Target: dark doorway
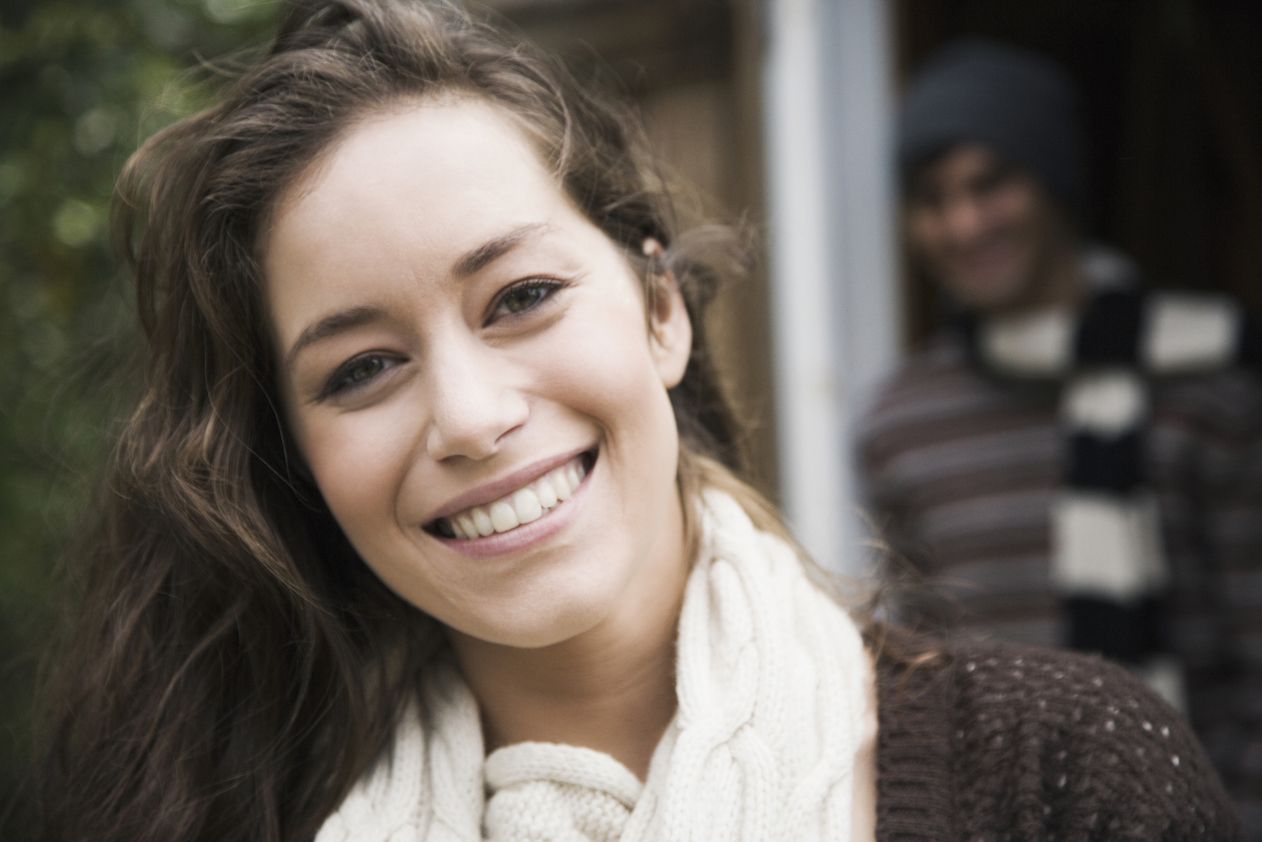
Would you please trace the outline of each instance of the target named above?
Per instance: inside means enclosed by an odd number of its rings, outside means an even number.
[[[1152,285],[1228,292],[1262,313],[1262,49],[1262,3],[1244,0],[1203,3],[1192,0],[1097,0],[1074,2],[1016,3],[1003,0],[897,0],[898,59],[901,77],[945,42],[968,35],[994,38],[1038,51],[1062,63],[1078,84],[1090,143],[1092,197],[1086,219],[1087,235],[1123,249],[1138,261]],[[908,297],[911,339],[922,338],[939,316],[925,285],[913,280]]]

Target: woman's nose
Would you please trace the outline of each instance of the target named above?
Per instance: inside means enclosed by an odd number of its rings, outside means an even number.
[[[506,381],[504,363],[494,359],[494,353],[485,348],[450,349],[433,362],[429,375],[430,422],[425,441],[427,454],[437,462],[462,457],[474,460],[486,459],[496,453],[507,436],[526,422],[529,414],[529,403],[521,392]]]

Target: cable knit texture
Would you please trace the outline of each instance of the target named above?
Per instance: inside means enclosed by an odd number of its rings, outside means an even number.
[[[453,665],[439,660],[427,674],[421,701],[400,722],[390,751],[361,779],[319,832],[316,842],[469,842],[480,839],[561,842],[620,840],[848,840],[856,744],[862,728],[868,670],[858,632],[846,614],[807,581],[799,562],[781,541],[756,531],[730,497],[706,496],[703,553],[688,582],[678,637],[678,712],[654,753],[645,784],[612,757],[581,747],[532,743],[505,746],[485,758],[476,703]],[[878,700],[876,840],[892,842],[1042,840],[1146,840],[1229,842],[1240,838],[1239,822],[1210,765],[1180,716],[1121,667],[1075,653],[975,643],[931,645],[929,660],[878,658],[875,678]]]
[[[710,490],[702,503],[702,553],[688,579],[677,639],[677,713],[655,751],[645,784],[610,756],[579,747],[532,743],[503,747],[485,759],[476,703],[453,666],[439,662],[428,672],[419,708],[410,710],[399,727],[391,750],[356,786],[319,832],[316,842],[406,842],[460,840],[702,840],[850,840],[855,753],[861,733],[870,678],[860,633],[851,618],[808,580],[794,551],[778,538],[757,530],[734,499]]]

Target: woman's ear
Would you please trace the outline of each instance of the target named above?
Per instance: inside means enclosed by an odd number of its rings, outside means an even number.
[[[683,377],[690,357],[692,344],[692,324],[678,282],[673,273],[661,264],[662,246],[656,239],[650,238],[643,242],[644,253],[650,260],[650,273],[647,289],[647,301],[650,348],[663,383],[669,389],[679,384]]]

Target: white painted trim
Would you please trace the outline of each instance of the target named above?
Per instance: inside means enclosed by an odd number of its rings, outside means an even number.
[[[887,10],[882,0],[770,0],[766,7],[767,52],[764,58],[764,124],[772,279],[770,288],[781,491],[789,521],[805,547],[822,563],[845,572],[858,572],[862,558],[852,459],[852,430],[868,391],[896,360],[900,331],[888,130],[891,67]]]
[[[859,503],[859,485],[853,458],[857,423],[880,382],[898,362],[903,344],[901,269],[898,262],[897,189],[893,165],[893,138],[891,115],[894,109],[892,10],[887,0],[838,0],[836,18],[832,21],[833,47],[827,51],[835,87],[828,124],[833,143],[835,176],[831,181],[838,217],[833,270],[835,350],[843,386],[839,398],[842,495],[848,511],[855,512]],[[842,548],[860,548],[869,530],[854,514],[839,520]],[[835,567],[844,573],[863,575],[872,560],[872,552],[851,549],[840,557]]]

